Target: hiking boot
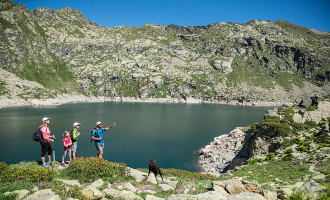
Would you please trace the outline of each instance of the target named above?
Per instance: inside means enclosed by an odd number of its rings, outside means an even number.
[[[64,163],[61,163],[62,167],[66,167]]]
[[[47,162],[48,165],[52,165],[52,162]]]
[[[46,164],[45,164],[43,165],[42,166],[42,167],[47,168],[48,168],[50,167]]]

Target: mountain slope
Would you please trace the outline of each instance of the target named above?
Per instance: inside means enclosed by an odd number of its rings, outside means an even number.
[[[1,98],[51,98],[61,93],[82,94],[90,96],[127,96],[143,98],[152,97],[167,97],[184,98],[191,97],[206,100],[277,101],[293,102],[307,96],[315,95],[325,97],[330,94],[329,80],[330,68],[329,53],[330,33],[305,28],[282,20],[276,22],[253,20],[245,24],[231,23],[214,23],[207,26],[185,27],[174,25],[165,26],[149,24],[139,27],[122,26],[111,28],[101,26],[85,18],[81,12],[69,8],[55,9],[41,8],[31,11],[23,5],[4,0],[0,4],[0,67],[21,79],[37,82],[42,85],[42,89],[25,84],[17,87],[1,73],[0,92]],[[11,92],[15,86],[15,93]]]

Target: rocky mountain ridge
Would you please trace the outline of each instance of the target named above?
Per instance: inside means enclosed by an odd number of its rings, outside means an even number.
[[[9,0],[1,0],[0,5],[0,64],[1,68],[0,77],[10,76],[17,77],[12,79],[0,78],[0,98],[10,98],[35,99],[54,98],[58,95],[67,94],[82,94],[87,96],[124,97],[133,97],[141,99],[152,98],[178,98],[184,100],[191,98],[212,102],[224,100],[279,102],[296,102],[307,96],[327,97],[330,93],[329,78],[330,70],[329,50],[330,42],[330,33],[309,29],[281,20],[276,22],[253,20],[245,24],[233,23],[214,23],[207,26],[184,27],[171,24],[167,26],[149,24],[139,27],[120,26],[111,28],[101,26],[85,18],[82,12],[68,8],[55,10],[44,8],[29,11],[24,5],[14,3]],[[22,80],[32,81],[36,84],[18,84]]]

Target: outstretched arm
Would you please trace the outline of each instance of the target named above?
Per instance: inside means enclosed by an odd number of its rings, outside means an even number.
[[[106,128],[105,129],[105,130],[109,130],[110,129],[116,125],[116,123],[114,123],[114,124]]]

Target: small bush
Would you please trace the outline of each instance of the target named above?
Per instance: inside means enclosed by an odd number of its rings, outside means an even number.
[[[73,160],[71,164],[66,168],[65,173],[72,178],[77,179],[83,182],[89,182],[94,181],[100,178],[126,177],[126,164],[122,163],[112,163],[106,160],[93,157],[88,157],[90,158],[80,158]]]
[[[309,150],[309,146],[299,146],[299,151],[306,152],[310,151]]]
[[[288,107],[285,111],[284,109],[284,115],[288,121],[293,122],[294,122],[293,117],[293,116],[295,112],[294,113],[293,107],[289,108]]]
[[[6,194],[0,194],[0,199],[3,200],[16,200],[16,199],[18,196],[18,194],[16,193],[12,194],[4,195]]]
[[[61,186],[54,186],[52,189],[52,191],[61,197],[61,199],[65,199],[72,198],[81,200],[85,200],[86,199],[79,189],[78,187],[74,188],[67,189],[64,184]]]
[[[288,148],[285,152],[285,154],[289,154],[293,153],[293,149],[292,148]]]
[[[281,147],[283,149],[284,149],[288,147],[293,145],[294,143],[295,145],[295,141],[294,140],[286,139],[282,142]]]
[[[32,169],[24,168],[26,169],[12,170],[5,170],[1,175],[1,180],[4,181],[24,180],[29,181],[35,182],[44,181],[49,181],[57,177],[55,172],[48,169],[42,168],[44,169]]]
[[[6,170],[8,166],[7,165],[5,162],[0,162],[0,173],[1,173],[5,170]]]
[[[308,108],[305,110],[310,111],[314,111],[318,109],[318,106],[317,105],[313,105],[313,106],[306,107]]]
[[[304,143],[300,138],[295,138],[294,141],[296,144],[301,145]]]
[[[295,190],[293,194],[288,197],[288,200],[308,200],[312,199],[310,197],[306,197],[306,193],[302,191]]]
[[[281,159],[284,161],[292,161],[293,160],[293,156],[291,155],[286,155]]]
[[[274,161],[275,159],[275,155],[273,153],[269,153],[266,155],[266,159],[264,160],[269,161]]]
[[[263,161],[263,159],[250,159],[246,162],[249,164],[252,164],[260,162],[261,164]]]

